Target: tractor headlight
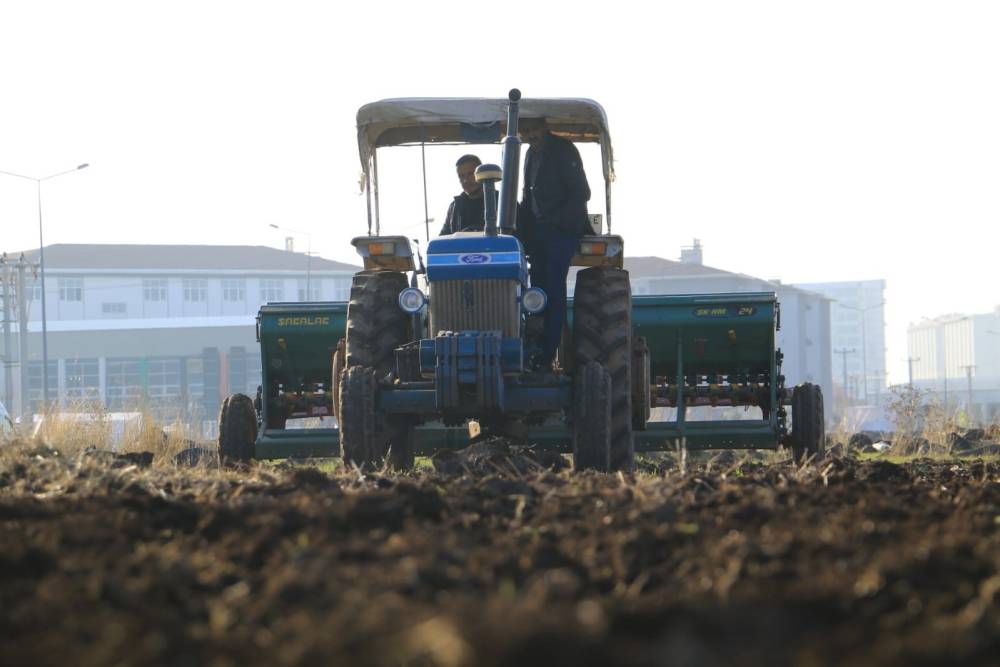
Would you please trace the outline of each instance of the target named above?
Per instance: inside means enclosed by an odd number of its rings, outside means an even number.
[[[398,297],[398,302],[401,309],[408,314],[414,314],[420,311],[426,303],[426,297],[418,288],[410,287],[401,291]]]
[[[541,312],[545,307],[547,303],[547,296],[541,288],[533,287],[525,291],[522,296],[522,306],[525,311],[530,314],[535,314]]]

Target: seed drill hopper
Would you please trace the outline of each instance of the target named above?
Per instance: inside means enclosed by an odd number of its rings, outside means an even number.
[[[774,345],[781,314],[774,292],[633,297],[623,262],[623,239],[610,233],[613,162],[606,116],[597,102],[581,99],[524,99],[514,90],[507,99],[395,99],[368,104],[358,111],[358,137],[369,209],[368,234],[353,240],[365,267],[354,276],[349,303],[272,303],[261,307],[257,325],[262,357],[262,383],[256,399],[238,394],[225,399],[220,414],[219,455],[226,461],[338,455],[363,468],[387,462],[401,469],[412,466],[415,455],[468,445],[470,430],[515,435],[534,445],[573,454],[577,469],[631,470],[636,451],[789,447],[796,459],[823,453],[825,435],[821,388],[808,383],[787,391],[780,371],[782,354]],[[516,129],[520,117],[545,118],[551,131],[573,141],[600,145],[606,197],[604,219],[596,215],[595,235],[582,237],[573,265],[580,266],[556,369],[532,369],[527,362],[539,346],[546,295],[528,282],[527,257],[517,235],[516,206],[521,148]],[[377,149],[403,145],[500,143],[503,149],[502,165],[482,164],[475,175],[485,188],[485,231],[440,237],[428,243],[426,268],[406,237],[380,234]],[[301,417],[324,422],[313,428],[293,428]]]

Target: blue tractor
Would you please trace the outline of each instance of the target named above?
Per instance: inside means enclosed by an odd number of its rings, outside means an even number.
[[[521,144],[517,134],[521,95],[515,89],[508,96],[502,166],[483,164],[475,172],[485,191],[485,231],[436,238],[428,244],[426,268],[412,266],[412,251],[406,238],[374,235],[353,240],[365,262],[365,269],[355,277],[347,312],[345,345],[333,368],[339,378],[337,408],[344,459],[359,465],[374,465],[384,458],[401,469],[413,465],[415,426],[430,421],[458,427],[471,420],[482,429],[509,433],[512,425],[540,424],[552,416],[565,417],[571,428],[572,451],[577,468],[629,470],[633,464],[631,300],[627,273],[621,268],[622,239],[608,236],[585,237],[579,262],[594,265],[579,275],[572,343],[567,341],[557,370],[530,371],[525,362],[540,344],[541,318],[548,296],[539,288],[529,286],[527,259],[516,235],[516,203]],[[468,117],[497,112],[496,100],[450,101],[450,113],[466,119],[419,129],[440,142],[439,132],[500,129],[502,116],[471,124]],[[534,113],[557,119],[568,105],[577,111],[576,125],[602,137],[606,126],[601,108],[591,101],[535,101]],[[387,111],[420,106],[417,101],[389,102],[364,107],[358,114],[362,143],[374,136],[373,144],[404,139],[407,126],[394,125],[387,140],[375,120]],[[440,103],[425,102],[423,112],[441,121]],[[407,281],[406,270],[423,276],[422,290],[416,280]]]

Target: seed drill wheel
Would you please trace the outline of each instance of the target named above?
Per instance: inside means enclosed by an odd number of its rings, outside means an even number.
[[[574,382],[572,437],[574,464],[575,469],[580,470],[590,469],[606,473],[610,469],[612,414],[612,380],[610,374],[599,362],[592,361],[577,367]]]
[[[342,418],[340,422],[340,439],[345,463],[353,464],[361,468],[373,468],[381,462],[385,435],[378,422],[375,412],[375,396],[377,385],[376,371],[372,368],[361,366],[352,366],[341,374],[340,405],[339,412]]]
[[[256,414],[252,399],[244,394],[234,394],[224,400],[220,409],[218,447],[220,461],[222,465],[232,465],[250,462],[253,457],[253,449],[257,434],[258,427]]]
[[[611,470],[631,471],[634,466],[634,458],[632,394],[632,361],[631,292],[628,273],[621,269],[606,267],[592,267],[578,272],[574,296],[574,358],[578,369],[590,362],[598,362],[606,368],[612,379],[611,393],[612,409],[611,444]]]
[[[394,349],[411,340],[411,318],[402,311],[398,304],[398,294],[409,285],[404,273],[378,270],[366,270],[358,273],[353,277],[350,300],[347,311],[347,329],[344,362],[345,367],[362,366],[374,369],[381,380],[395,367]]]
[[[791,405],[792,409],[792,450],[794,461],[800,462],[809,457],[821,458],[825,452],[825,426],[823,402],[821,388],[817,385],[810,383],[803,383],[793,389]]]

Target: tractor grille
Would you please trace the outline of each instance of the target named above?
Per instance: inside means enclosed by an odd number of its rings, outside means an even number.
[[[518,280],[508,279],[479,279],[475,280],[454,280],[432,281],[429,287],[431,335],[435,336],[442,331],[474,330],[479,331],[500,331],[504,337],[518,337],[520,333],[520,316],[517,295]]]

